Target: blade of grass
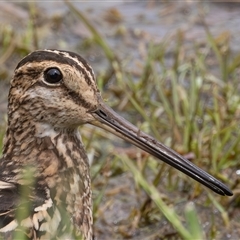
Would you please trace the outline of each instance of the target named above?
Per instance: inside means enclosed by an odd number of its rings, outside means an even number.
[[[226,226],[228,227],[230,223],[229,221],[228,212],[226,211],[225,210],[221,205],[219,201],[220,200],[218,200],[209,192],[208,191],[208,196],[211,201],[213,204],[219,211],[220,212]]]
[[[193,237],[193,239],[205,239],[204,232],[203,232],[198,219],[196,210],[194,205],[191,201],[190,203],[188,203],[185,209],[185,214],[188,226],[189,226],[189,230]]]
[[[97,30],[85,16],[82,12],[73,5],[70,1],[66,0],[64,0],[64,1],[71,11],[75,13],[77,16],[85,25],[90,31],[92,33],[93,37],[96,42],[103,50],[110,63],[114,70],[117,79],[120,80],[122,79],[122,73],[120,65],[118,60],[114,52],[109,46],[106,41],[105,41],[101,35]]]
[[[162,199],[162,198],[158,191],[153,185],[148,183],[140,172],[134,165],[129,158],[125,157],[122,156],[121,159],[125,165],[129,168],[133,175],[137,184],[141,186],[144,190],[151,198],[163,214],[169,221],[184,239],[194,239],[191,233],[185,228],[184,227],[179,219],[181,219],[180,218],[173,209],[167,206]]]

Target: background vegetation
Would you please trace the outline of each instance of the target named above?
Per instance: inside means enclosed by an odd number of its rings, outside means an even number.
[[[6,125],[6,90],[15,65],[21,58],[34,49],[52,47],[55,40],[55,47],[77,51],[91,62],[91,56],[97,56],[101,61],[96,61],[97,81],[104,98],[109,105],[141,129],[175,150],[197,165],[225,183],[233,190],[234,196],[230,198],[218,196],[191,179],[132,146],[101,130],[87,125],[80,128],[91,163],[94,205],[95,232],[99,239],[231,239],[238,239],[240,235],[239,194],[239,183],[238,176],[240,149],[239,119],[240,111],[239,79],[240,51],[234,51],[230,40],[231,32],[223,30],[218,36],[212,34],[209,24],[205,19],[204,5],[196,5],[199,9],[198,21],[204,31],[204,38],[200,41],[195,40],[190,44],[186,44],[187,39],[185,30],[178,29],[156,41],[149,38],[142,53],[139,45],[135,50],[142,59],[133,63],[131,58],[125,57],[119,48],[113,48],[106,35],[100,31],[97,24],[92,22],[85,11],[69,2],[62,3],[75,21],[66,21],[62,15],[54,15],[45,22],[39,11],[40,7],[36,2],[18,5],[28,13],[28,22],[21,34],[11,22],[0,25],[0,45],[1,113],[2,124],[1,133],[1,144]],[[109,22],[118,26],[115,31],[114,41],[119,41],[119,45],[127,43],[121,40],[129,36],[121,14],[117,8],[110,8],[104,17]],[[61,25],[70,26],[80,22],[87,32],[83,39],[75,40],[74,44],[65,39],[67,33]],[[141,32],[133,32],[134,36],[128,44],[135,44],[134,40],[140,41],[143,36]],[[47,26],[51,31],[51,40],[46,41],[46,32]],[[167,6],[166,2],[152,6],[160,9]],[[58,37],[61,30],[64,38]]]

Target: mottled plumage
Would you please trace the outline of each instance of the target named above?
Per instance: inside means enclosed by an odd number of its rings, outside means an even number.
[[[0,162],[0,235],[4,239],[13,239],[17,231],[28,239],[78,239],[82,236],[88,240],[93,239],[92,223],[92,208],[91,185],[88,161],[77,126],[88,123],[101,127],[125,139],[190,176],[221,195],[232,195],[231,191],[223,184],[151,137],[143,133],[120,117],[104,104],[97,87],[92,69],[83,58],[74,53],[56,50],[43,50],[33,52],[24,58],[17,66],[12,80],[9,94],[8,117],[8,125],[4,142],[3,156]]]

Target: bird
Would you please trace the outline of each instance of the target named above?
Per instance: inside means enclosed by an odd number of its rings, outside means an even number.
[[[89,161],[79,131],[79,125],[90,124],[101,128],[131,143],[189,176],[220,195],[231,196],[232,192],[227,186],[174,151],[142,131],[119,115],[112,109],[106,105],[101,96],[92,67],[81,56],[76,53],[64,50],[46,49],[34,51],[23,58],[16,67],[11,81],[8,99],[8,117],[6,133],[4,139],[2,155],[0,162],[0,239],[16,239],[16,236],[22,236],[22,239],[40,240],[47,239],[81,239],[90,240],[94,239],[93,227],[91,182]]]

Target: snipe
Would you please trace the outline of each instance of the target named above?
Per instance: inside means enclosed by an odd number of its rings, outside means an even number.
[[[134,144],[140,148],[181,171],[220,195],[232,195],[231,191],[225,185],[178,154],[143,132],[119,116],[111,109],[104,104],[96,84],[93,71],[83,58],[73,52],[54,50],[44,50],[34,52],[25,57],[16,67],[9,94],[8,117],[8,126],[4,142],[3,156],[0,162],[0,235],[5,239],[13,239],[17,231],[28,239],[75,239],[82,235],[86,239],[93,239],[92,224],[92,201],[88,159],[77,126],[87,123],[100,127]],[[29,175],[33,176],[29,181]]]

